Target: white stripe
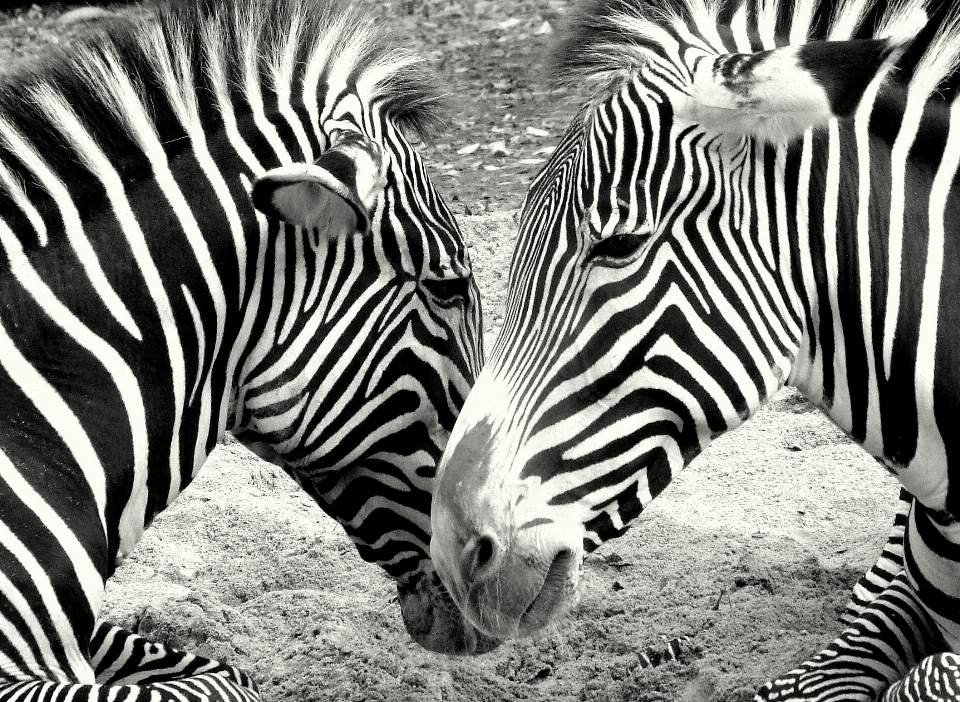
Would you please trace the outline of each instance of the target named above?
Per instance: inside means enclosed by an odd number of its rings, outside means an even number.
[[[897,333],[897,322],[900,310],[902,257],[904,229],[904,220],[906,176],[906,164],[918,131],[926,96],[915,91],[909,91],[908,96],[899,131],[891,151],[891,171],[890,210],[888,248],[888,273],[887,298],[885,310],[883,332],[883,368],[886,380],[890,379],[894,339]]]
[[[866,431],[862,446],[874,456],[883,455],[883,442],[879,402],[878,372],[874,341],[873,278],[870,243],[871,237],[870,201],[871,189],[871,136],[869,130],[870,119],[875,102],[886,75],[878,73],[868,86],[855,114],[854,124],[858,170],[857,231],[857,246],[859,265],[861,326],[861,332],[865,347],[868,376]]]
[[[296,322],[302,319],[304,290],[307,279],[305,248],[305,238],[312,235],[298,228],[293,237],[295,249],[293,271],[286,271],[282,279],[293,282],[288,284],[292,289],[292,296],[285,312],[285,320],[280,330],[276,341],[277,345],[284,345]],[[318,284],[322,276],[316,274],[314,277]]]
[[[135,339],[142,340],[142,335],[127,308],[108,281],[94,249],[85,235],[82,221],[68,190],[59,178],[14,128],[0,117],[0,139],[24,164],[53,199],[62,218],[65,233],[91,284],[114,319]]]
[[[195,401],[201,379],[205,374],[205,366],[206,348],[204,328],[199,311],[189,289],[185,284],[181,284],[181,289],[191,317],[197,341],[198,349],[197,353],[196,374],[187,405],[192,405]]]
[[[40,246],[45,247],[48,243],[48,234],[45,223],[24,190],[22,184],[9,170],[5,164],[0,163],[0,179],[7,193],[16,205],[21,209],[33,228]]]
[[[938,344],[939,315],[941,308],[941,288],[944,271],[945,221],[947,201],[951,197],[954,179],[960,164],[960,100],[955,100],[951,107],[950,128],[942,159],[932,184],[928,210],[929,229],[917,345],[915,387],[918,422],[917,450],[910,463],[911,471],[945,472],[949,463],[943,438],[938,427],[934,404],[934,392],[937,373],[943,374],[945,369],[936,367],[936,355]],[[943,494],[935,495],[913,493],[927,504],[944,505],[946,497],[945,488]]]
[[[849,433],[852,428],[853,420],[847,368],[845,333],[839,307],[837,282],[840,276],[839,270],[841,263],[838,259],[838,238],[837,223],[840,188],[840,163],[841,159],[839,125],[837,120],[831,120],[826,128],[827,144],[823,213],[824,261],[827,289],[827,299],[818,301],[824,309],[823,314],[829,314],[832,319],[833,345],[833,356],[832,360],[834,389],[830,416],[844,432]],[[845,261],[841,264],[847,266],[849,262]]]

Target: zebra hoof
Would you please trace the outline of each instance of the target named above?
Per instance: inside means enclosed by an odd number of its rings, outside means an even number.
[[[431,562],[425,561],[414,575],[398,582],[399,601],[406,629],[415,642],[430,651],[452,655],[472,655],[486,653],[496,648],[503,642],[478,631],[464,618],[438,577]]]

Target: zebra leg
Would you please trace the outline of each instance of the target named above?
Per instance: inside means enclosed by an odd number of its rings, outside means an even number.
[[[114,625],[99,621],[90,640],[90,659],[92,683],[67,682],[34,678],[0,681],[0,702],[59,702],[64,699],[73,702],[112,702],[116,700],[127,702],[261,702],[259,691],[250,676],[238,668],[152,642]]]
[[[178,650],[159,643],[155,643],[118,626],[99,620],[90,643],[90,660],[98,685],[139,685],[185,679],[202,675],[217,675],[231,681],[239,687],[258,694],[257,686],[245,671],[224,663]]]
[[[756,702],[779,700],[796,700],[826,702],[874,702],[891,685],[902,679],[908,671],[925,657],[943,651],[946,643],[907,581],[905,573],[901,573],[834,642],[808,662],[763,686],[754,698]]]
[[[960,699],[960,655],[948,652],[926,657],[919,665],[911,669],[905,677],[890,687],[882,698],[882,702],[955,702]]]
[[[67,683],[42,680],[33,680],[0,684],[0,702],[83,702],[262,702],[257,690],[246,687],[218,673],[206,673],[185,679],[156,682],[146,685],[112,685]]]
[[[849,602],[840,618],[845,624],[852,624],[863,612],[892,582],[904,567],[904,539],[913,497],[906,489],[901,488],[898,505],[890,533],[877,561],[855,585]]]
[[[120,699],[126,702],[261,702],[259,691],[250,676],[238,668],[148,641],[137,635],[111,624],[99,622],[91,641],[91,659],[97,684],[66,683],[41,680],[31,680],[0,685],[0,702],[19,702],[23,700],[34,702],[57,702],[68,699],[72,702],[113,702]]]

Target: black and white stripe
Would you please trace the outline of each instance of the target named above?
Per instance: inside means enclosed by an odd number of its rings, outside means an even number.
[[[960,650],[960,435],[953,431],[960,386],[953,331],[960,320],[960,229],[960,109],[954,72],[960,65],[960,10],[955,3],[887,2],[619,0],[591,3],[578,14],[557,59],[563,79],[596,82],[596,94],[572,124],[524,200],[503,329],[455,427],[436,485],[432,555],[455,599],[477,626],[497,635],[531,634],[554,621],[576,601],[583,553],[618,535],[714,437],[739,426],[785,383],[796,386],[898,477],[915,500],[903,547],[904,572],[885,579],[880,569],[897,566],[896,543],[867,578],[880,592],[857,590],[854,606],[872,599],[852,628],[881,608],[907,606],[882,597],[901,579],[916,605],[857,631],[873,642],[862,650],[837,643],[839,666],[817,665],[763,691],[768,699],[862,699],[849,691],[859,686],[874,698],[927,654]],[[873,658],[869,652],[901,639],[910,643]]]
[[[912,496],[905,490],[901,488],[893,523],[887,541],[882,549],[877,561],[860,579],[854,587],[850,599],[840,620],[849,625],[856,620],[873,601],[888,588],[895,578],[904,570],[904,542],[908,518],[912,504]]]
[[[388,44],[371,19],[343,4],[287,0],[205,0],[161,5],[153,18],[104,18],[84,37],[0,78],[0,505],[0,700],[257,700],[250,678],[228,666],[166,649],[96,622],[105,582],[154,517],[182,491],[227,430],[292,474],[350,534],[362,555],[396,577],[410,632],[427,647],[460,652],[492,646],[454,613],[428,558],[430,489],[439,455],[482,358],[478,299],[464,240],[404,133],[424,135],[437,123],[438,94],[420,61]],[[270,218],[256,212],[249,195],[255,185],[270,193]]]

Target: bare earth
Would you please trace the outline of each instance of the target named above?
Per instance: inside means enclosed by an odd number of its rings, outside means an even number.
[[[409,641],[402,624],[392,582],[375,566],[361,562],[348,538],[283,473],[233,444],[220,447],[194,484],[155,524],[109,585],[104,616],[147,636],[243,666],[255,676],[268,700],[456,700],[482,702],[509,700],[674,700],[704,702],[747,700],[764,680],[811,656],[843,628],[837,620],[854,582],[874,560],[887,534],[898,485],[828,422],[788,390],[755,418],[711,447],[644,514],[627,535],[587,558],[585,598],[569,620],[545,637],[509,643],[482,658],[458,659],[427,653]],[[366,2],[390,19],[406,42],[431,56],[454,96],[453,130],[426,149],[431,170],[466,232],[484,296],[488,349],[502,319],[504,291],[515,229],[513,218],[526,184],[581,102],[579,96],[546,91],[539,60],[565,10],[567,2],[415,0],[391,3]],[[0,56],[7,65],[62,35],[57,7],[0,17]],[[637,652],[677,636],[691,637],[681,661],[642,670]]]

